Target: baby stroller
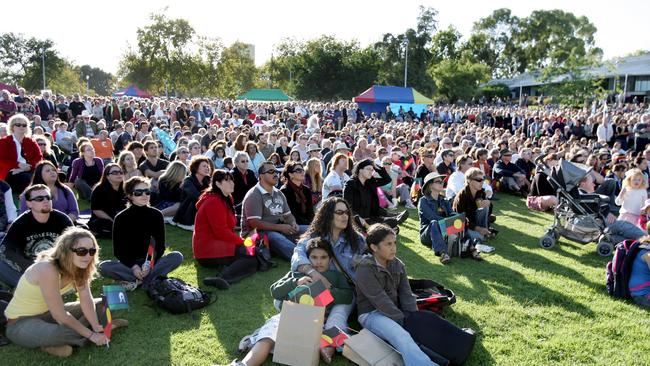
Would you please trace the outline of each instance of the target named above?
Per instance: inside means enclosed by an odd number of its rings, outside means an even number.
[[[540,246],[546,249],[552,248],[561,236],[580,244],[597,243],[596,251],[602,256],[607,256],[611,254],[614,248],[614,244],[619,242],[607,231],[602,208],[608,207],[609,197],[593,194],[579,194],[578,187],[581,180],[591,172],[589,168],[577,165],[563,159],[548,173],[548,181],[556,190],[558,203],[554,210],[554,222],[540,239]],[[542,169],[546,169],[542,164]]]

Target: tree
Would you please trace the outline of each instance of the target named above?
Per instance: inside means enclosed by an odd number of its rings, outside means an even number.
[[[94,68],[88,65],[84,65],[79,68],[80,77],[82,81],[86,81],[86,76],[89,76],[88,83],[90,89],[94,90],[94,92],[100,95],[109,95],[114,89],[115,85],[115,80],[112,74],[105,72],[98,68]]]
[[[392,85],[403,85],[404,81],[405,57],[405,48],[408,48],[408,77],[407,84],[428,95],[433,93],[433,83],[427,71],[431,61],[431,55],[430,48],[433,35],[437,28],[438,23],[436,19],[438,12],[433,8],[420,6],[420,11],[415,29],[409,28],[403,34],[395,35],[389,33],[385,34],[380,42],[375,43],[374,48],[380,59],[378,75],[378,80],[381,84]]]
[[[485,56],[488,64],[493,67],[493,76],[498,77],[511,77],[518,74],[541,69],[552,66],[562,67],[564,63],[571,62],[570,57],[577,58],[596,59],[600,60],[603,51],[595,45],[594,35],[597,28],[584,16],[578,17],[571,13],[560,10],[540,10],[534,11],[527,17],[521,18],[512,15],[510,9],[497,9],[489,16],[481,19],[474,24],[473,35],[476,35],[474,46],[469,50],[480,51]],[[492,49],[494,53],[484,53],[486,43]],[[496,55],[496,60],[492,60],[492,55]]]
[[[53,41],[49,40],[41,40],[34,38],[25,38],[22,34],[8,33],[0,34],[0,79],[8,83],[21,85],[28,90],[33,91],[42,89],[43,61],[43,53],[45,57],[46,82],[62,71],[65,66],[64,61],[58,54],[54,47]]]
[[[50,89],[56,94],[70,95],[74,93],[85,94],[86,90],[86,85],[85,80],[82,81],[80,69],[66,61],[62,69],[57,73],[54,76],[48,83],[48,89]]]
[[[219,81],[218,94],[223,97],[234,98],[239,95],[254,87],[257,76],[257,70],[252,59],[248,53],[248,46],[241,42],[235,42],[229,47],[223,50],[220,61],[217,67],[217,73],[220,79]]]
[[[558,104],[580,107],[584,105],[590,99],[596,97],[603,97],[608,93],[603,87],[603,80],[585,72],[589,68],[600,64],[595,57],[588,58],[571,53],[562,65],[554,65],[547,67],[542,71],[540,80],[546,83],[540,88],[545,95],[553,96],[555,100]]]
[[[462,35],[453,26],[449,26],[446,30],[442,30],[438,32],[433,36],[431,50],[432,58],[432,62],[436,63],[446,59],[459,59],[461,50],[461,41]]]
[[[431,66],[429,72],[435,83],[436,94],[449,102],[455,102],[459,100],[468,100],[474,96],[480,84],[488,81],[490,76],[490,70],[486,65],[469,61],[447,59]]]

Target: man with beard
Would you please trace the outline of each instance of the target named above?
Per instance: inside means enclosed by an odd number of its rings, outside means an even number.
[[[74,225],[67,215],[52,208],[52,195],[47,185],[37,184],[27,188],[24,193],[28,209],[14,221],[0,245],[0,280],[15,289],[22,273],[33,264],[39,252],[52,248],[57,237],[67,228]]]

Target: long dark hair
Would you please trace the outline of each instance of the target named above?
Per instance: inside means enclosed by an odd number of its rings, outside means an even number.
[[[234,180],[233,176],[230,171],[223,169],[215,169],[212,175],[210,187],[204,191],[204,194],[214,194],[218,196],[223,199],[226,203],[227,206],[234,214],[235,212],[233,201],[231,197],[226,197],[221,189],[217,186],[216,182],[221,182],[225,180]]]
[[[36,165],[33,176],[32,175],[32,180],[30,185],[34,185],[39,184],[48,185],[44,181],[42,177],[42,172],[45,166],[48,165],[55,171],[58,171],[56,166],[48,160],[42,160]],[[54,185],[58,188],[63,191],[66,199],[68,198],[71,193],[69,188],[63,185],[60,180],[57,173],[57,178]]]
[[[94,189],[101,186],[111,187],[111,185],[108,179],[108,176],[111,169],[112,168],[116,167],[121,169],[121,167],[116,163],[110,163],[105,166],[101,177],[99,182],[95,185],[93,189]],[[124,188],[124,182],[121,182],[118,191]]]
[[[330,236],[332,232],[335,207],[339,203],[344,203],[348,211],[348,222],[346,227],[343,231],[344,236],[354,253],[358,253],[360,249],[359,242],[362,238],[361,234],[356,228],[354,221],[352,219],[352,211],[348,202],[344,199],[340,197],[331,197],[324,200],[320,208],[316,213],[314,219],[308,229],[302,237],[303,240],[318,237]]]

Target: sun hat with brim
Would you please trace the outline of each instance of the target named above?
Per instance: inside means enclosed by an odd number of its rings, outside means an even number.
[[[81,117],[84,118],[91,118],[93,116],[89,111],[85,110],[83,112],[82,110]]]
[[[447,176],[446,175],[438,173],[439,172],[431,172],[425,176],[421,190],[422,192],[426,192],[426,189],[428,185],[432,183],[434,179],[439,178],[444,178]]]
[[[310,144],[308,147],[307,152],[318,151],[322,150],[321,149],[317,144]]]
[[[340,150],[350,150],[348,146],[343,142],[340,142],[335,145],[335,151]]]

